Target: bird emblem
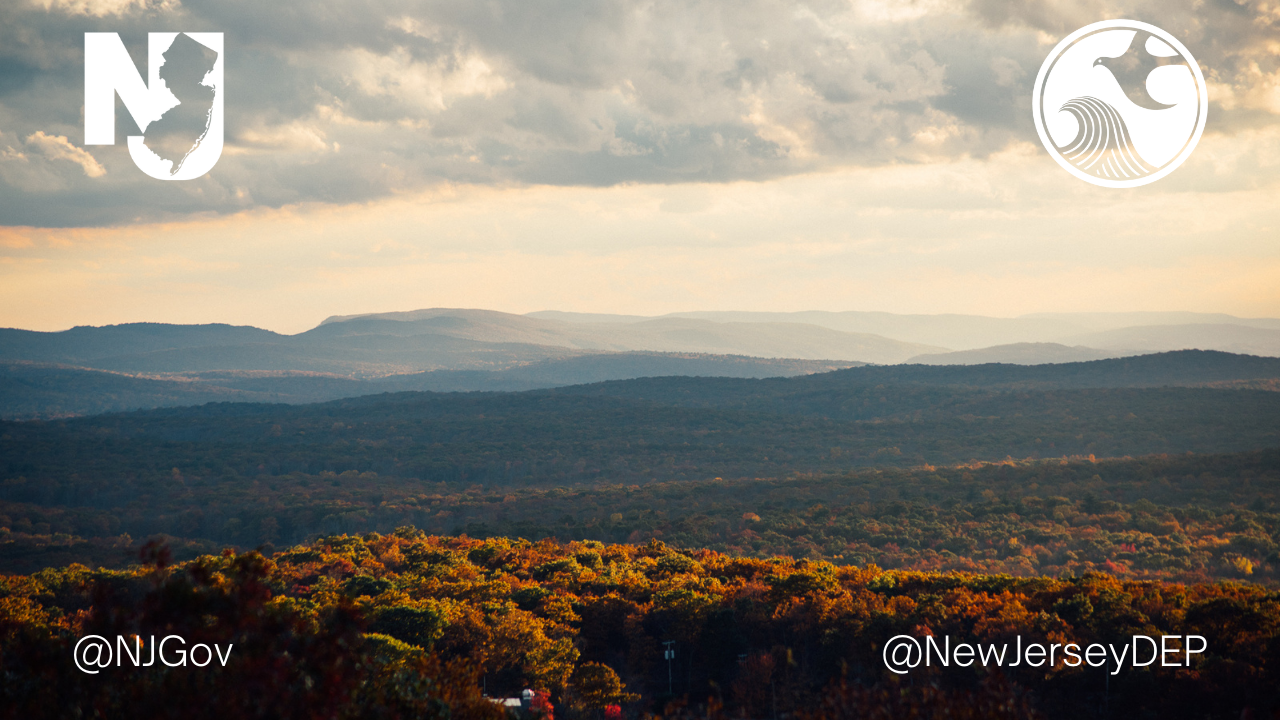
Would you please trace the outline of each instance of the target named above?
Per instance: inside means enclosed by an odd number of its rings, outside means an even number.
[[[1125,95],[1137,106],[1150,110],[1161,110],[1170,108],[1175,105],[1161,103],[1150,95],[1147,88],[1147,78],[1157,68],[1169,65],[1187,65],[1187,61],[1180,55],[1169,57],[1152,55],[1146,48],[1148,39],[1154,37],[1151,33],[1139,30],[1135,34],[1126,52],[1117,57],[1098,57],[1092,65],[1105,67],[1112,75]],[[1164,43],[1157,38],[1157,42]]]
[[[1206,81],[1191,51],[1174,36],[1156,26],[1135,20],[1113,19],[1096,22],[1076,30],[1057,44],[1041,65],[1032,94],[1036,130],[1045,147],[1059,165],[1078,178],[1100,187],[1119,188],[1139,187],[1165,177],[1187,159],[1204,130],[1208,104]]]

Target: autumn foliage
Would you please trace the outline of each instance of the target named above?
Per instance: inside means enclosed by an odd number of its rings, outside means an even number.
[[[656,541],[638,545],[428,536],[407,526],[391,534],[336,535],[274,555],[225,553],[171,566],[156,552],[143,565],[121,572],[75,566],[0,579],[0,707],[12,717],[59,717],[85,713],[109,717],[501,717],[502,709],[480,696],[511,697],[534,687],[561,718],[622,717],[648,712],[687,716],[851,718],[1100,717],[1183,717],[1238,718],[1245,708],[1258,717],[1277,708],[1274,690],[1280,680],[1280,597],[1264,587],[1229,582],[1190,584],[1127,580],[1096,572],[1061,579],[890,571],[784,557],[741,558],[706,550],[681,550]],[[1191,667],[1128,669],[1113,677],[1093,668],[923,668],[902,680],[884,670],[878,651],[887,639],[900,633],[945,635],[966,642],[1047,641],[1126,642],[1132,634],[1202,634],[1210,647]],[[196,641],[236,643],[227,668],[112,668],[95,677],[75,672],[70,663],[73,640],[86,634],[177,633]],[[676,657],[668,665],[662,649],[673,640]],[[175,698],[203,698],[194,707]]]

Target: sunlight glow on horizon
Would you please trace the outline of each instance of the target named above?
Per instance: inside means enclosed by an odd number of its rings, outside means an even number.
[[[1280,316],[1280,250],[1274,242],[1280,223],[1277,183],[1199,193],[1171,182],[1127,193],[1088,187],[1059,171],[1037,148],[1023,144],[989,158],[799,175],[765,182],[671,185],[622,185],[609,188],[441,186],[418,194],[358,205],[307,205],[158,224],[78,229],[0,228],[0,325],[42,330],[137,321],[246,324],[291,333],[311,328],[328,316],[435,307],[471,307],[522,313],[545,309],[648,315],[695,310],[871,310],[904,313],[963,313],[1010,317],[1035,312],[1183,310],[1253,316]],[[1182,173],[1229,176],[1244,144],[1262,145],[1257,138],[1212,137]],[[1273,159],[1276,137],[1265,137]]]

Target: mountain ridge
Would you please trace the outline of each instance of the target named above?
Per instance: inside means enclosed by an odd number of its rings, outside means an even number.
[[[167,407],[198,405],[210,402],[258,402],[300,404],[391,392],[420,391],[435,392],[524,391],[590,382],[668,375],[759,378],[821,372],[857,364],[843,361],[813,361],[727,356],[640,352],[584,355],[533,362],[498,370],[438,370],[360,379],[339,374],[293,370],[277,371],[234,371],[218,370],[181,373],[133,373],[53,364],[0,362],[0,419],[34,419],[76,416]]]
[[[542,390],[587,395],[619,392],[647,399],[649,391],[669,400],[709,402],[726,393],[739,392],[745,381],[758,380],[752,402],[763,401],[784,387],[801,388],[822,402],[849,387],[904,387],[923,386],[1045,391],[1055,389],[1189,387],[1275,390],[1280,384],[1280,359],[1207,351],[1179,351],[1082,362],[1035,365],[991,363],[976,365],[861,365],[845,362],[661,353],[612,353],[549,360],[498,370],[441,370],[364,379],[329,373],[293,371],[220,371],[144,375],[32,363],[0,363],[0,419],[30,419],[85,415],[154,408],[191,406],[211,402],[258,402],[304,404],[399,392],[516,392]]]

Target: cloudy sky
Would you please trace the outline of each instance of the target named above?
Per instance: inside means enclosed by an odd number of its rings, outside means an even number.
[[[1280,317],[1280,5],[1272,0],[1111,1],[1107,0],[724,1],[670,0],[348,0],[17,0],[0,4],[0,325],[44,330],[131,321],[232,322],[296,333],[330,315],[448,306],[525,312],[546,309],[645,314],[704,309],[959,312],[1007,316],[1039,311],[1186,310]],[[1209,83],[1211,104],[1205,136],[1189,161],[1167,179],[1130,191],[1095,188],[1062,171],[1039,144],[1030,114],[1031,86],[1041,62],[1062,36],[1108,17],[1143,20],[1170,31],[1194,53]],[[84,32],[118,31],[140,68],[145,68],[147,31],[224,32],[226,148],[216,167],[200,180],[154,181],[133,165],[123,139],[139,131],[118,104],[116,146],[84,146]]]

